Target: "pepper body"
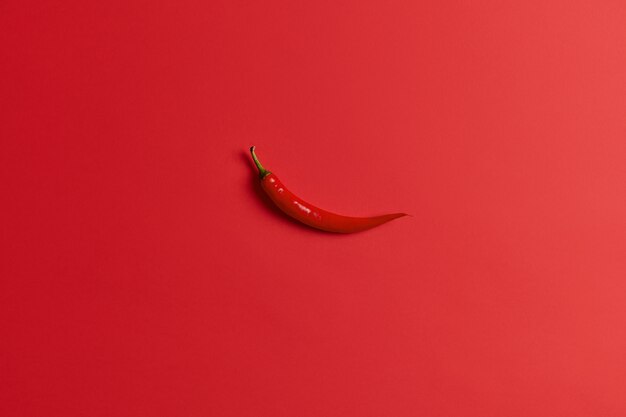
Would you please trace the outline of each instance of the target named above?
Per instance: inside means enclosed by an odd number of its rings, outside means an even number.
[[[341,233],[352,233],[367,230],[380,225],[397,218],[407,215],[404,213],[396,213],[370,217],[357,217],[345,216],[330,212],[317,207],[303,200],[288,190],[277,177],[276,175],[264,169],[256,157],[252,146],[251,152],[260,174],[262,188],[273,202],[285,213],[295,219],[305,224],[315,228],[330,232]]]

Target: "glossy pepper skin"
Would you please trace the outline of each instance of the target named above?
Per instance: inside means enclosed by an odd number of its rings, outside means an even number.
[[[309,226],[329,232],[342,233],[352,233],[367,230],[383,224],[394,219],[405,216],[405,213],[396,213],[370,217],[356,217],[344,216],[321,209],[303,200],[288,190],[274,174],[264,168],[259,161],[255,153],[255,148],[253,145],[250,149],[253,159],[258,169],[261,182],[261,186],[273,202],[284,212],[295,219]]]

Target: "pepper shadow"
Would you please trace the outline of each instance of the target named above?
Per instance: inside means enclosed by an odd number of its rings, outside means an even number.
[[[251,158],[248,152],[240,151],[239,154],[240,159],[249,167],[250,171],[249,183],[250,185],[251,194],[254,198],[265,210],[283,223],[300,229],[309,233],[331,235],[344,235],[339,233],[332,233],[317,229],[304,224],[294,219],[283,212],[277,207],[261,187],[258,171]]]

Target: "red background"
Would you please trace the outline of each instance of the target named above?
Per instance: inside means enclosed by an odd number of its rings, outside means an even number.
[[[2,235],[0,294],[0,416],[625,416],[626,412],[626,7],[624,1],[538,1],[394,2],[78,1],[48,2],[5,0],[0,5],[1,64],[0,69]],[[257,144],[260,159],[296,193],[321,207],[356,216],[402,210],[414,214],[363,234],[343,236],[325,234],[300,226],[278,214],[260,197],[246,148]]]

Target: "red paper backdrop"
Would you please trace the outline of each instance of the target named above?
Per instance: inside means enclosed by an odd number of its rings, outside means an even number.
[[[622,1],[488,1],[442,2],[30,1],[4,0],[0,6],[0,111],[2,212],[0,298],[0,416],[551,416],[626,416],[626,4]],[[341,236],[312,231],[280,216],[260,197],[246,149],[257,144],[260,159],[296,193],[321,207],[359,216],[404,210],[414,215],[362,234]]]

